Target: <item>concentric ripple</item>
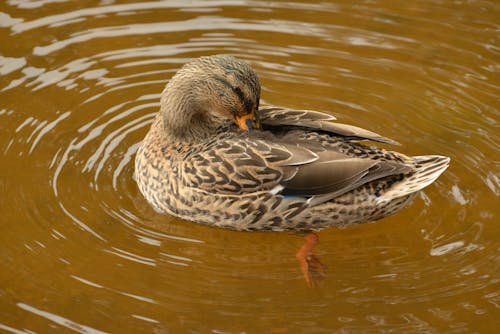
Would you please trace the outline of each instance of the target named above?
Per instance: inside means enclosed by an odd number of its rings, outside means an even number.
[[[357,3],[256,1],[156,1],[142,2],[102,1],[91,4],[61,0],[8,1],[0,5],[0,152],[1,226],[0,329],[14,333],[46,332],[217,333],[381,333],[427,333],[494,332],[500,302],[498,240],[499,155],[499,90],[498,5],[494,2],[416,2],[401,8],[387,1]],[[364,127],[403,143],[395,149],[413,155],[440,154],[452,157],[451,168],[406,210],[379,223],[320,232],[319,258],[328,268],[328,276],[316,290],[306,288],[294,256],[303,241],[298,235],[274,233],[240,233],[201,226],[156,213],[142,198],[133,180],[134,156],[159,107],[160,94],[169,78],[186,62],[198,56],[227,52],[250,62],[261,78],[263,102],[296,108],[315,109],[333,113],[340,121]]]

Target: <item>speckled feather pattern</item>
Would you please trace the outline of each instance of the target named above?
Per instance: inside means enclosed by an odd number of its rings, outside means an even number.
[[[206,127],[197,123],[198,129],[189,136],[172,134],[169,113],[180,119],[179,112],[194,118],[192,110],[166,103],[162,96],[162,111],[157,116],[137,153],[135,164],[136,179],[140,190],[147,200],[158,210],[187,220],[219,227],[241,230],[312,230],[375,221],[392,214],[409,204],[418,190],[435,180],[447,167],[449,158],[438,156],[408,157],[399,153],[361,144],[360,139],[391,143],[395,142],[364,129],[332,122],[333,116],[319,112],[295,110],[275,107],[260,107],[260,113],[263,129],[248,132],[240,129],[221,112],[211,115],[209,111],[201,111]],[[216,79],[224,84],[223,88],[210,87],[203,94],[210,96],[211,91],[220,92],[232,80],[236,83],[245,81],[245,73],[252,70],[233,58],[222,57],[226,72],[231,77]],[[257,105],[260,88],[255,87],[255,75],[251,75],[251,81],[244,83],[251,88],[242,89],[248,97],[238,96],[243,110],[248,107],[252,94]],[[218,75],[219,59],[211,59],[207,68],[203,64],[185,75],[186,80],[200,72],[214,72]],[[182,94],[182,84],[173,86],[171,81],[169,94]],[[186,120],[181,120],[180,128],[190,126]],[[203,108],[187,101],[189,108]],[[212,94],[215,99],[221,94]]]

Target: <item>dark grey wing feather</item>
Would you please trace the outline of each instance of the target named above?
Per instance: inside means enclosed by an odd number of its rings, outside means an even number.
[[[321,112],[306,110],[297,110],[275,107],[264,107],[259,109],[261,122],[265,126],[279,127],[280,126],[294,126],[307,128],[312,130],[323,131],[342,136],[359,140],[370,140],[389,144],[400,145],[395,141],[368,130],[358,127],[346,124],[331,122],[335,117]]]
[[[367,160],[352,158],[354,159],[346,159],[314,163],[301,166],[293,178],[282,183],[286,186],[283,193],[289,195],[293,195],[308,196],[322,194],[333,192],[343,188],[357,181],[366,174],[369,168],[376,164],[376,161]]]
[[[314,195],[308,200],[310,205],[316,205],[330,200],[369,182],[388,176],[400,174],[405,174],[411,172],[413,169],[409,166],[398,163],[383,161],[378,161],[378,162],[366,170],[357,175],[353,175],[350,179],[346,180],[342,186],[328,193]]]
[[[374,160],[370,159],[351,157],[339,152],[326,150],[322,152],[317,152],[318,159],[312,163],[301,165],[291,178],[282,181],[284,194],[316,197],[313,203],[318,204],[340,195],[358,187],[365,183],[391,175],[403,174],[411,172],[412,168],[407,165],[398,162]]]

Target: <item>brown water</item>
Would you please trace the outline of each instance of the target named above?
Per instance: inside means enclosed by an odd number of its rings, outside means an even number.
[[[421,333],[495,333],[500,315],[499,199],[500,193],[499,167],[500,55],[499,35],[500,7],[497,1],[415,1],[406,3],[389,1],[341,2],[195,1],[140,2],[124,1],[7,0],[0,5],[0,330],[10,333]],[[141,196],[132,178],[134,155],[159,106],[159,95],[171,75],[192,57],[227,52],[249,61],[261,76],[264,102],[296,108],[315,109],[330,112],[343,122],[367,128],[403,143],[397,149],[412,155],[441,154],[452,157],[452,166],[407,209],[378,223],[321,232],[317,253],[328,268],[328,276],[316,290],[307,288],[293,255],[304,241],[294,234],[234,232],[202,226],[155,213]]]

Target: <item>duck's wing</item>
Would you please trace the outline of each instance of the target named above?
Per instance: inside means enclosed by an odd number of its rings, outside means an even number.
[[[337,119],[334,116],[321,112],[309,110],[298,110],[269,106],[264,106],[259,108],[260,120],[264,127],[274,127],[292,126],[305,128],[317,131],[326,132],[335,135],[358,140],[368,140],[390,144],[399,145],[399,143],[389,138],[384,137],[371,131],[358,127],[346,124],[339,123],[330,121]]]
[[[270,135],[266,138],[249,136],[245,138],[227,140],[221,139],[209,149],[198,152],[183,162],[183,178],[186,186],[193,187],[216,194],[235,195],[252,195],[258,192],[266,192],[288,196],[301,197],[308,200],[311,205],[315,205],[341,195],[366,183],[387,176],[411,172],[412,168],[400,162],[379,161],[370,159],[353,157],[306,142],[283,142]]]
[[[299,146],[275,143],[268,138],[264,139],[244,136],[243,138],[226,138],[222,137],[186,157],[182,163],[181,174],[185,186],[205,190],[216,194],[237,195],[251,194],[263,191],[272,191],[284,181],[292,178],[296,172],[295,167],[311,163],[318,160],[318,155],[310,150]]]

